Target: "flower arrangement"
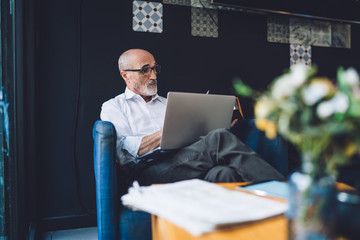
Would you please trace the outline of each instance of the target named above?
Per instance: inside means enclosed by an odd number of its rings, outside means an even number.
[[[353,155],[360,152],[360,82],[358,73],[352,67],[346,70],[340,66],[337,72],[337,81],[333,82],[328,77],[316,77],[317,67],[309,68],[298,63],[271,83],[268,90],[264,92],[255,91],[237,78],[233,82],[235,90],[239,95],[250,97],[256,100],[255,109],[256,126],[261,130],[265,131],[267,137],[271,139],[278,133],[294,145],[302,155],[303,159],[302,170],[309,174],[315,174],[321,169],[329,174],[336,175],[338,167],[347,164]]]

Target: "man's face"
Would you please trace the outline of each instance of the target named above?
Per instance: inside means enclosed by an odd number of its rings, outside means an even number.
[[[146,74],[142,72],[126,71],[127,77],[126,82],[129,89],[134,92],[144,97],[152,96],[157,93],[157,76],[156,71],[150,69],[150,73]],[[146,52],[141,52],[130,59],[130,63],[131,69],[144,69],[147,67],[154,67],[156,64],[154,57],[150,53]]]

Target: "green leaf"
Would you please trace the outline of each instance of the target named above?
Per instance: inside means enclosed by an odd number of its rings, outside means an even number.
[[[307,74],[307,79],[309,79],[314,76],[315,76],[318,70],[318,69],[317,65],[313,64],[309,70]]]
[[[357,101],[356,104],[354,101],[350,106],[349,110],[348,111],[349,116],[356,118],[360,118],[360,105]]]
[[[244,96],[249,97],[253,96],[253,92],[252,88],[247,85],[242,81],[238,78],[237,78],[233,80],[233,85],[236,92],[238,94],[241,96]]]

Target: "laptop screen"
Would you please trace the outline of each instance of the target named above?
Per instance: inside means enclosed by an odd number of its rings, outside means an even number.
[[[162,138],[160,146],[161,149],[176,149],[184,147],[193,143],[198,140],[199,140],[200,136],[204,136],[213,130],[220,128],[228,128],[230,127],[234,104],[235,104],[235,96],[226,95],[206,94],[175,92],[169,92],[167,98],[167,103]]]

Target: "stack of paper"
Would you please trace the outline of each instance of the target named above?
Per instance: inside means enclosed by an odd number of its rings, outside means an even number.
[[[136,210],[142,210],[161,217],[186,230],[195,236],[218,229],[249,221],[262,219],[284,213],[288,208],[287,204],[245,193],[226,189],[218,185],[200,180],[195,179],[168,184],[155,185],[146,187],[141,187],[135,182],[126,195],[121,198],[124,205]]]

